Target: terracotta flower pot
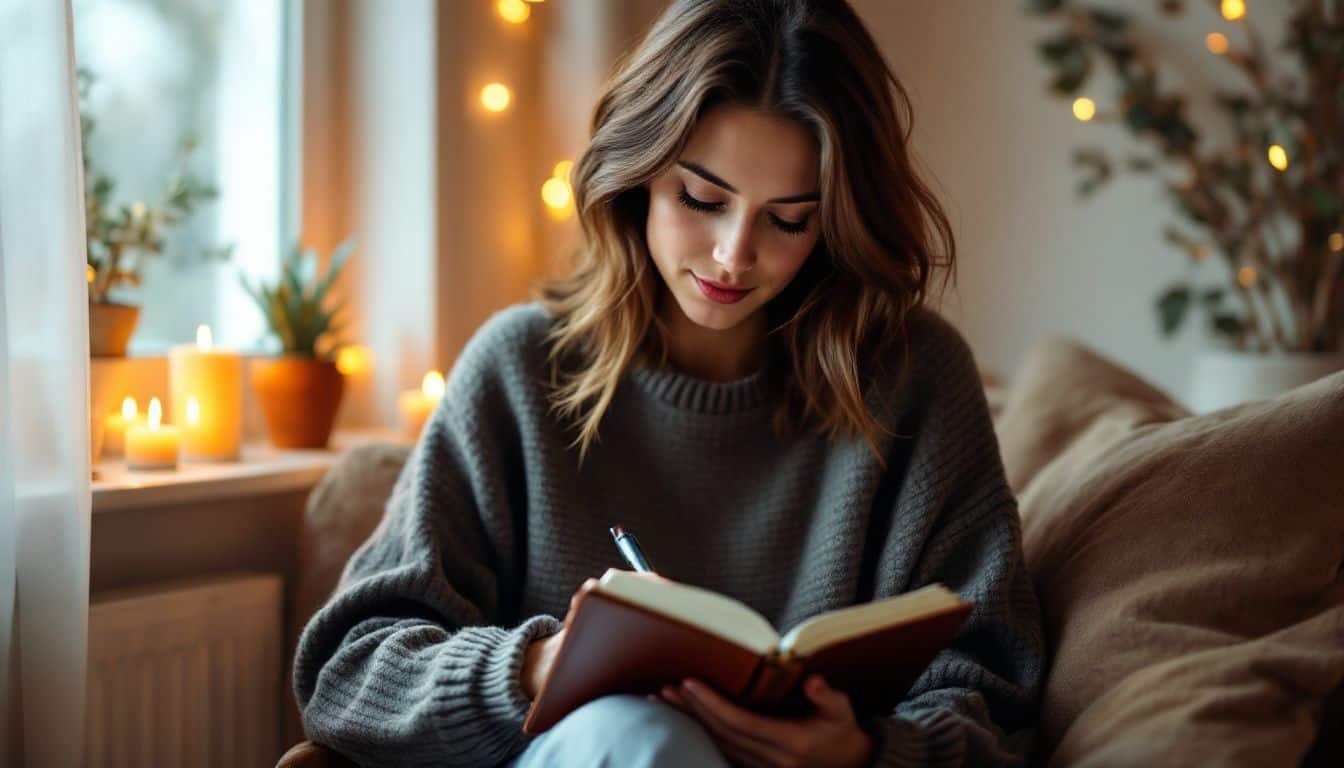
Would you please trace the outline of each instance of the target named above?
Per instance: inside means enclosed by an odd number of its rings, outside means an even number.
[[[108,302],[89,302],[89,321],[90,355],[96,357],[124,357],[130,339],[137,325],[140,311],[140,306],[119,304]]]
[[[319,449],[327,446],[344,389],[344,379],[333,361],[294,356],[274,358],[255,358],[250,361],[250,379],[266,423],[271,443],[278,449]]]

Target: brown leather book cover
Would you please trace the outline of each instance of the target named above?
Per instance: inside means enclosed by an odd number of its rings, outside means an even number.
[[[587,702],[606,695],[622,693],[648,694],[692,676],[705,682],[729,698],[758,711],[781,716],[803,715],[811,708],[799,685],[807,673],[822,673],[832,686],[849,693],[857,713],[886,712],[896,705],[935,656],[953,638],[972,606],[965,602],[936,613],[831,643],[805,658],[785,658],[774,652],[764,656],[701,628],[606,593],[589,589],[580,595],[566,625],[566,636],[549,672],[528,713],[523,730],[529,734],[541,733]]]

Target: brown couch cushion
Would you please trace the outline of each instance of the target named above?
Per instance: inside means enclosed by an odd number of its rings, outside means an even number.
[[[299,534],[298,555],[299,573],[295,615],[304,623],[329,597],[347,561],[356,548],[367,539],[382,518],[385,505],[411,449],[408,445],[385,443],[370,443],[356,446],[343,455],[318,484],[309,496]]]
[[[1344,372],[1270,400],[1195,418],[1144,381],[1070,341],[1052,338],[1032,350],[998,420],[1005,467],[1022,509],[1024,550],[1038,590],[1053,658],[1044,694],[1039,754],[1053,765],[1297,765],[1314,741],[1323,700],[1344,681],[1344,483]]]

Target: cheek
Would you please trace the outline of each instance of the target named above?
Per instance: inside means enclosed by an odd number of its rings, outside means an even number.
[[[656,263],[665,267],[673,267],[689,259],[693,259],[697,253],[708,253],[707,242],[712,247],[713,232],[703,219],[674,201],[656,197],[650,204],[646,228],[646,238]]]
[[[792,280],[801,268],[817,243],[817,238],[812,236],[802,236],[778,245],[773,249],[769,259],[763,260],[768,264],[768,268],[772,281],[782,286]]]

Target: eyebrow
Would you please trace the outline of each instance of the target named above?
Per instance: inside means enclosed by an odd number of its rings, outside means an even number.
[[[739,191],[730,184],[698,164],[688,161],[678,160],[677,164],[681,166],[707,181],[735,194]],[[819,193],[805,193],[791,196],[773,198],[765,202],[769,203],[795,203],[819,201]]]

